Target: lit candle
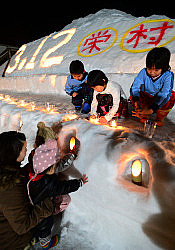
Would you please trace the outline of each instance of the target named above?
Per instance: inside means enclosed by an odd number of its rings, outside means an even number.
[[[8,102],[11,101],[10,96],[9,95],[5,95],[4,101]]]
[[[115,120],[113,120],[110,122],[110,126],[113,127],[117,127],[117,124]]]
[[[70,140],[70,151],[73,151],[75,148],[75,137],[72,137]]]
[[[22,108],[25,104],[25,101],[23,100],[20,101],[20,105]]]
[[[20,124],[18,132],[19,130],[20,132],[23,125],[23,123],[21,119],[20,120]]]
[[[142,184],[142,164],[140,160],[135,160],[132,164],[131,170],[132,182],[137,185],[141,186]]]
[[[35,106],[34,102],[32,102],[31,109],[33,112],[35,110]]]
[[[51,108],[50,109],[49,101],[47,104],[47,108],[46,108],[48,112],[49,112]]]

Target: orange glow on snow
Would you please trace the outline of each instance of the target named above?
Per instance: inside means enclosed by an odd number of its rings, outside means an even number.
[[[73,120],[78,118],[78,115],[74,114],[67,114],[63,117],[62,121],[63,119],[64,122]]]
[[[113,119],[110,123],[110,126],[113,127],[117,127],[117,122],[114,120]]]
[[[43,112],[49,114],[57,114],[59,113],[55,107],[54,105],[49,105],[51,104],[47,103],[47,107],[44,107],[36,106],[34,102],[27,102],[24,100],[20,100],[10,97],[10,95],[6,95],[0,94],[0,100],[9,104],[13,104],[20,108],[24,108],[28,111],[33,111],[37,110],[41,112]]]
[[[99,121],[99,119],[97,118],[90,117],[89,122],[93,124],[97,124],[95,125],[100,124]]]

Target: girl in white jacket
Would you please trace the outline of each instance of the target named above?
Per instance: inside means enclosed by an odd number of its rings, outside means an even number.
[[[114,116],[120,117],[122,114],[125,118],[126,117],[128,116],[128,104],[126,99],[126,96],[121,86],[117,83],[112,81],[108,82],[108,79],[104,73],[100,70],[94,70],[89,73],[87,80],[87,83],[89,87],[94,89],[93,102],[92,100],[91,109],[91,115],[96,115],[96,113],[99,114],[100,118],[99,119],[99,123],[103,124],[107,124],[107,122],[111,120]]]

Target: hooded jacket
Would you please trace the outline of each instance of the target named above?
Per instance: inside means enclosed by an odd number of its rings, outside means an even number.
[[[51,175],[45,174],[39,174],[34,178],[33,179],[34,174],[33,170],[32,155],[34,155],[34,151],[33,150],[29,156],[29,162],[27,165],[27,167],[29,171],[30,180],[29,185],[29,194],[33,204],[36,204],[47,197],[53,197],[53,201],[56,196],[66,194],[77,191],[82,185],[82,183],[81,179],[76,179],[71,180],[67,181],[59,181],[58,177],[56,173],[61,172],[68,169],[69,168],[74,170],[73,164],[74,158],[75,160],[75,155],[70,153],[66,155],[57,163],[56,171],[57,172]],[[81,175],[78,177],[82,177],[81,173],[78,170],[74,173]]]
[[[18,250],[23,249],[29,243],[32,238],[33,234],[33,229],[38,223],[52,214],[53,210],[53,205],[52,200],[48,198],[38,204],[34,206],[31,206],[29,200],[26,187],[28,179],[24,168],[22,168],[18,165],[8,166],[1,166],[0,171],[0,250],[9,250],[13,249]]]

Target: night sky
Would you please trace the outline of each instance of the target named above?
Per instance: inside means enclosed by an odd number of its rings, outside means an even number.
[[[125,12],[131,14],[136,17],[143,16],[147,17],[154,14],[161,15],[165,15],[171,19],[175,19],[175,9],[173,1],[166,1],[160,1],[159,4],[157,0],[139,1],[116,0],[110,1],[106,0],[106,4],[104,1],[77,1],[61,1],[57,2],[53,1],[47,1],[46,4],[45,1],[39,2],[35,1],[35,3],[29,2],[23,2],[23,5],[19,4],[18,1],[12,4],[9,1],[9,6],[4,6],[1,8],[0,23],[0,44],[3,44],[20,47],[22,44],[27,43],[40,38],[44,36],[48,35],[53,32],[61,30],[65,26],[70,23],[75,19],[82,17],[95,13],[100,10],[105,8],[110,9],[117,9]]]

